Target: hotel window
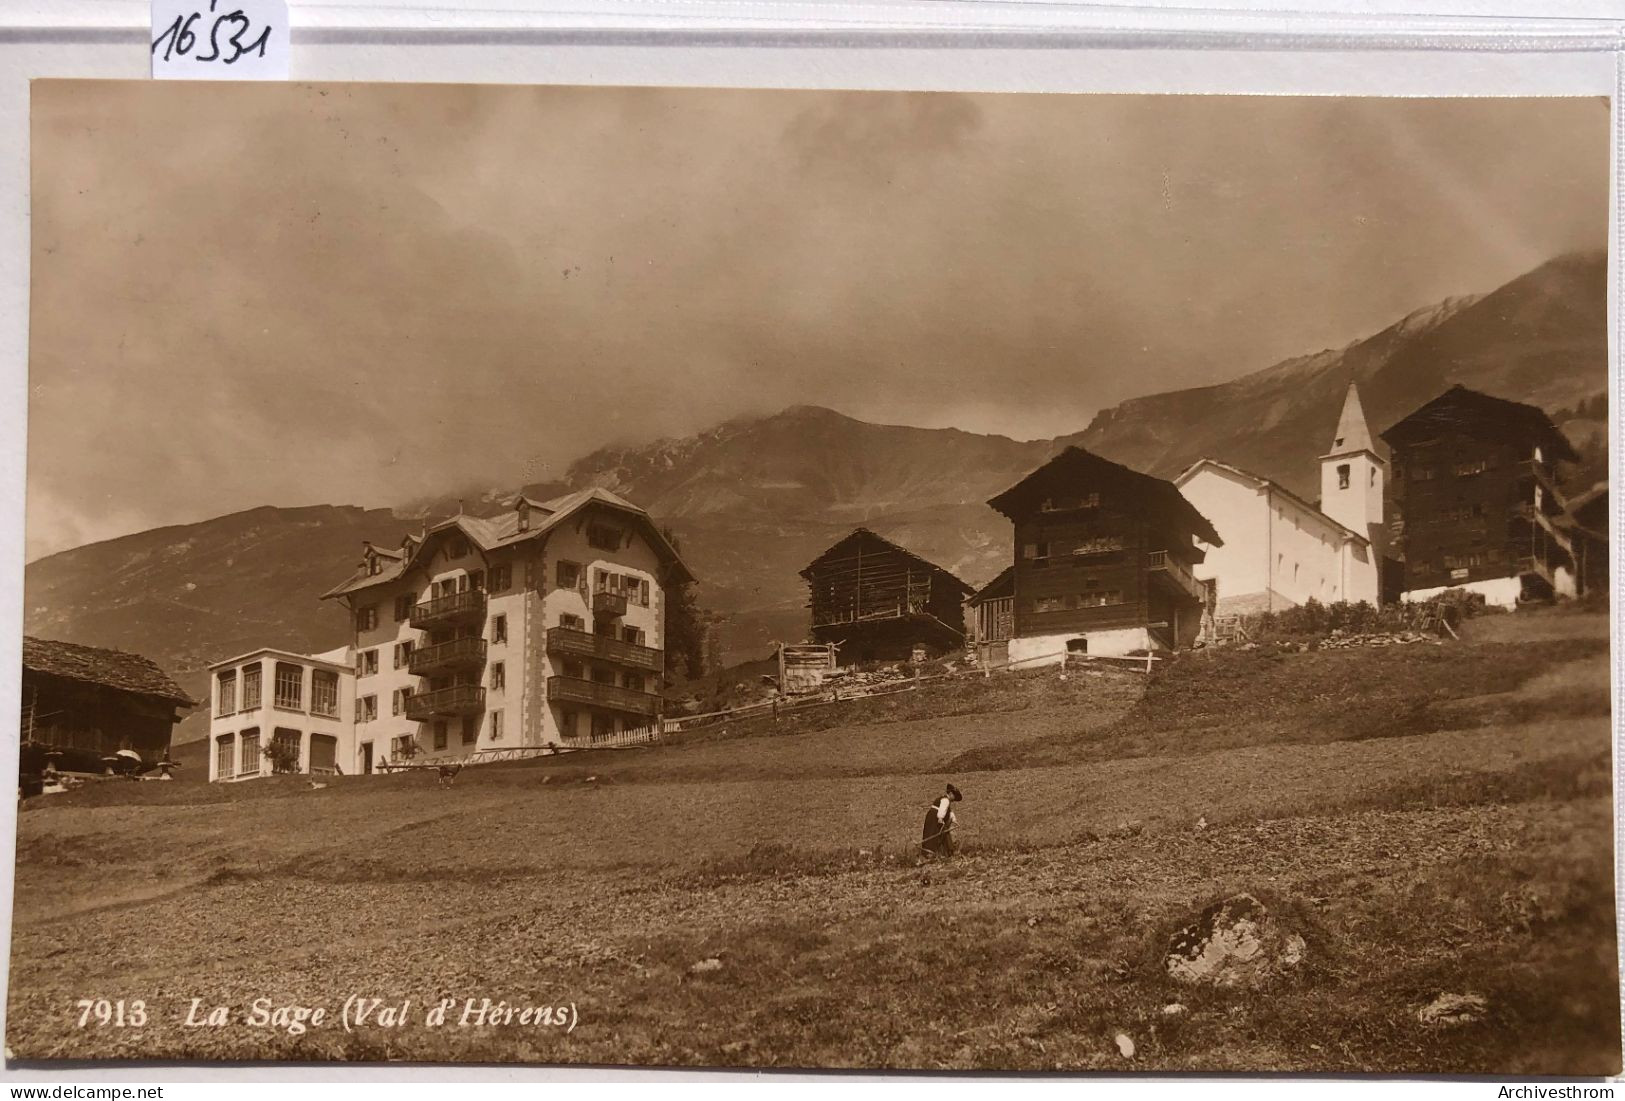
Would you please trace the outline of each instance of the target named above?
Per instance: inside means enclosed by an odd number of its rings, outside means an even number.
[[[397,623],[405,621],[410,617],[414,604],[414,598],[411,593],[398,595],[394,601],[394,618]]]
[[[578,717],[577,712],[570,710],[563,710],[560,714],[559,727],[561,737],[574,737],[577,730],[578,724]]]
[[[378,652],[375,648],[358,652],[356,670],[358,676],[372,675],[378,673]]]
[[[611,550],[616,550],[620,549],[622,534],[618,529],[603,524],[589,523],[586,530],[587,539],[590,545],[598,549]]]
[[[574,562],[561,560],[556,565],[556,579],[557,587],[561,589],[576,589],[580,584],[581,568],[579,564]]]
[[[507,643],[507,618],[505,614],[492,616],[491,625],[491,641],[495,643]]]
[[[630,645],[643,646],[645,642],[645,633],[642,628],[630,627],[623,627],[623,635],[622,640]]]
[[[476,715],[467,715],[462,718],[461,725],[461,740],[463,744],[474,744],[477,740],[480,718]]]
[[[499,710],[491,712],[491,740],[501,740],[503,736],[503,712]]]
[[[1348,489],[1350,486],[1351,474],[1351,466],[1348,464],[1342,464],[1337,467],[1338,483],[1338,489]]]
[[[582,663],[577,660],[567,660],[562,663],[562,675],[567,678],[580,680],[584,678],[584,671]]]
[[[492,664],[490,672],[490,687],[494,690],[505,689],[505,664],[501,662],[496,662]]]
[[[242,700],[241,706],[244,711],[259,709],[261,703],[261,691],[262,667],[257,663],[243,670],[242,691]]]
[[[365,631],[374,629],[377,625],[377,605],[369,605],[357,609],[355,613],[355,622],[357,631]]]
[[[294,664],[278,662],[275,669],[274,696],[274,704],[277,708],[300,710],[303,705],[303,667]]]
[[[339,679],[337,674],[328,670],[312,670],[312,684],[311,709],[314,714],[332,717],[338,715],[338,689]]]
[[[374,721],[377,717],[377,695],[371,694],[357,698],[357,722]]]
[[[636,601],[640,607],[646,607],[650,605],[651,592],[650,581],[640,578],[631,580],[635,590]]]
[[[239,771],[243,776],[258,775],[262,761],[258,728],[252,728],[242,731]]]
[[[217,779],[228,779],[233,776],[234,746],[234,734],[223,734],[218,737],[216,751],[216,773]]]
[[[622,686],[627,689],[638,692],[643,692],[645,687],[644,677],[641,673],[633,671],[628,671],[623,674],[623,682]]]
[[[393,652],[393,668],[398,669],[408,667],[413,651],[414,643],[411,639],[395,644]]]
[[[444,720],[436,720],[433,727],[433,749],[440,750],[446,748],[448,739],[448,723]]]
[[[221,716],[232,714],[236,709],[236,670],[229,670],[218,673],[218,687],[216,715]]]
[[[470,553],[470,544],[466,537],[460,534],[453,537],[448,543],[447,555],[451,558],[460,558]]]
[[[485,591],[486,583],[486,575],[484,570],[474,570],[469,573],[469,588],[475,591]]]
[[[491,568],[489,578],[490,591],[495,592],[505,591],[511,587],[511,567],[507,565],[499,565]]]
[[[582,617],[569,613],[562,613],[559,617],[559,626],[562,628],[579,631],[585,630],[585,623]]]
[[[410,759],[415,756],[416,750],[415,738],[411,735],[400,735],[392,739],[392,750],[397,758],[403,758]]]
[[[278,728],[274,731],[273,740],[275,760],[286,762],[284,766],[286,772],[300,772],[302,741],[302,735],[300,731],[287,728]]]
[[[404,712],[413,693],[413,689],[409,687],[395,689],[392,694],[392,715],[398,716]]]

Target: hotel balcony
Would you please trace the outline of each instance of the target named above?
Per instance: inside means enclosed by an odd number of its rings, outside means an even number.
[[[485,664],[488,643],[483,639],[470,637],[457,639],[444,643],[414,648],[408,660],[408,673],[418,676],[425,676],[444,670],[480,668]]]
[[[1179,592],[1183,595],[1200,602],[1206,602],[1206,588],[1202,581],[1196,578],[1184,563],[1172,557],[1165,551],[1148,551],[1146,563],[1146,569],[1155,575],[1164,578]]]
[[[407,699],[405,709],[407,720],[415,722],[429,721],[438,718],[480,713],[485,709],[485,688],[473,685],[458,685],[448,688],[414,694]]]
[[[594,660],[653,673],[660,673],[663,668],[663,654],[660,650],[568,628],[549,628],[545,636],[545,648],[548,653]]]
[[[547,682],[547,696],[550,701],[576,704],[645,717],[652,717],[659,714],[661,709],[661,697],[653,694],[583,679],[552,675]]]
[[[604,590],[594,592],[592,600],[592,609],[595,616],[618,617],[624,616],[629,603],[625,594]]]
[[[478,622],[484,618],[486,607],[486,593],[478,590],[470,590],[432,599],[414,606],[408,621],[412,628],[418,629]]]

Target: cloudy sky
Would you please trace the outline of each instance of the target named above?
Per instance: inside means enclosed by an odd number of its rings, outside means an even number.
[[[39,82],[34,85],[28,555],[265,504],[394,504],[434,493],[547,479],[596,446],[690,433],[729,418],[814,402],[871,420],[1042,437],[1082,429],[1096,411],[1138,394],[1221,381],[1301,353],[1344,344],[1448,295],[1489,290],[1561,252],[1606,245],[1607,109],[1603,100],[1374,100],[710,91],[362,85]]]

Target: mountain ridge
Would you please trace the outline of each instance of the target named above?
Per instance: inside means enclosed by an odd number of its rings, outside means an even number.
[[[344,505],[252,508],[192,524],[172,525],[59,552],[26,566],[25,629],[31,634],[134,650],[154,658],[196,695],[208,662],[259,645],[321,651],[343,643],[347,628],[341,610],[316,598],[351,568],[363,538],[387,545],[458,508],[484,515],[505,508],[518,491],[541,498],[596,484],[624,494],[674,530],[702,583],[701,604],[724,615],[728,658],[757,657],[774,638],[798,638],[805,627],[799,568],[857,524],[870,526],[979,586],[1009,561],[1010,529],[984,502],[1072,443],[1158,476],[1171,477],[1204,454],[1255,471],[1314,501],[1318,495],[1318,457],[1330,442],[1348,381],[1358,382],[1374,433],[1455,382],[1565,413],[1606,392],[1606,261],[1601,253],[1559,257],[1487,294],[1458,296],[1415,310],[1377,333],[1342,347],[1295,356],[1219,384],[1136,397],[1100,412],[1079,433],[1027,441],[957,429],[874,424],[823,406],[800,404],[763,416],[737,416],[693,435],[599,448],[569,465],[562,479],[430,497],[392,509]],[[1607,438],[1600,419],[1570,415],[1562,425],[1580,442]],[[202,721],[193,716],[184,733],[195,735]]]

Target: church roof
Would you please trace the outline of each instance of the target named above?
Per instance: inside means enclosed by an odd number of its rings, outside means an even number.
[[[1342,532],[1349,538],[1362,543],[1370,543],[1369,537],[1352,529],[1329,516],[1320,509],[1277,482],[1241,468],[1210,458],[1205,457],[1198,460],[1174,479],[1175,485],[1182,488],[1204,467],[1210,467],[1228,474],[1235,478],[1288,500],[1306,513],[1316,517]]]

